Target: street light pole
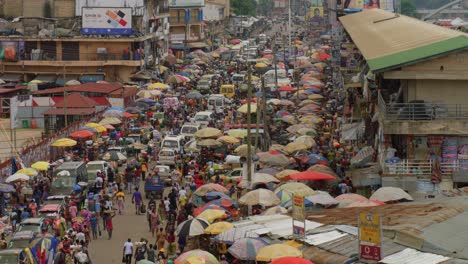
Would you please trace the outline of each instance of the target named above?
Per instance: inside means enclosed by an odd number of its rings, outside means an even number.
[[[252,75],[250,66],[248,63],[248,83],[247,104],[247,126],[248,124],[247,131],[247,178],[250,183],[252,180],[252,166],[251,139],[251,99],[252,95],[251,76]]]
[[[289,49],[289,54],[291,54],[291,0],[289,0],[288,3],[288,28],[289,40],[288,51]]]

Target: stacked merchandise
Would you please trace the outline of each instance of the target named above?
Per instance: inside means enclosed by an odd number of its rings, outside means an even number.
[[[445,165],[452,164],[456,164],[458,159],[458,138],[456,137],[445,137],[443,141],[442,148],[442,163],[447,164]],[[441,166],[442,168],[442,174],[450,173],[452,170],[452,166],[448,166],[448,168],[445,166]]]

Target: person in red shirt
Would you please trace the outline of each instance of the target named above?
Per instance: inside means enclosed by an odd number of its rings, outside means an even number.
[[[114,214],[111,214],[107,215],[105,222],[106,220],[106,227],[108,234],[108,239],[110,240],[112,238],[113,224],[112,218],[116,215]]]

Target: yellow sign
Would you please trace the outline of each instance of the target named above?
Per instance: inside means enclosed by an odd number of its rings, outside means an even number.
[[[380,245],[381,243],[381,221],[380,216],[376,214],[364,213],[360,213],[359,218],[359,237],[360,241],[363,241],[375,244],[376,245]]]
[[[293,220],[300,221],[305,221],[304,204],[304,198],[305,197],[294,194],[293,195],[292,199],[293,201],[293,213],[292,211]]]

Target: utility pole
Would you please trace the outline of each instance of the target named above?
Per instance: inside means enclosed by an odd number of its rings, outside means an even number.
[[[67,89],[66,82],[65,82],[64,87],[64,93],[63,91],[64,99],[64,111],[65,127],[69,126],[68,125],[67,114]],[[65,66],[64,67],[63,71],[63,75],[64,81],[65,81],[66,81]]]
[[[265,145],[267,146],[271,145],[270,144],[269,125],[267,113],[266,93],[265,82],[264,76],[262,74],[261,78],[261,82],[262,100],[262,108],[263,122],[263,126],[265,138]]]
[[[276,41],[276,36],[275,39],[275,43],[273,47],[273,60],[274,64],[275,78],[275,90],[278,91],[278,83],[277,66],[277,56],[276,52],[277,54]]]
[[[288,28],[289,40],[288,51],[289,49],[289,54],[291,54],[291,0],[289,0],[288,3]]]
[[[251,101],[252,97],[251,72],[251,68],[249,64],[248,65],[248,83],[247,104],[247,127],[248,125],[247,132],[247,178],[248,182],[252,182],[252,161],[251,140]]]

